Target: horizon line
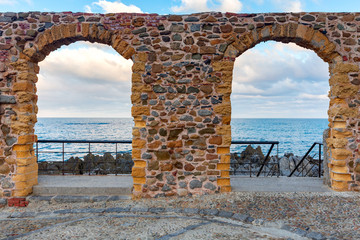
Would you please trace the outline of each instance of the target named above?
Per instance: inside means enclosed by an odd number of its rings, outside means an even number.
[[[271,117],[234,117],[230,119],[328,119],[324,117],[307,117],[309,118],[303,117],[275,117],[277,118]],[[107,119],[111,118],[120,119],[130,119],[134,117],[38,117],[39,119],[42,118],[55,118],[66,119],[70,118],[85,119],[93,118],[102,119]]]

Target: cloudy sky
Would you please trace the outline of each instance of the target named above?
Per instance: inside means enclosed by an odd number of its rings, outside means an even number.
[[[232,97],[233,117],[254,118],[287,118],[291,117],[326,118],[328,105],[328,66],[313,52],[292,44],[284,44],[269,41],[258,45],[237,58],[235,65]],[[40,64],[40,71],[38,84],[39,106],[39,117],[130,117],[131,60],[125,60],[110,47],[105,45],[82,42],[77,42],[53,52]],[[250,12],[323,11],[333,12],[352,11],[360,7],[358,0],[344,0],[340,2],[336,0],[150,0],[100,0],[96,1],[82,0],[65,0],[59,1],[37,0],[0,0],[0,12],[15,11],[52,11],[97,12],[101,13],[114,12],[138,12],[168,14],[183,14],[195,12],[210,11]]]

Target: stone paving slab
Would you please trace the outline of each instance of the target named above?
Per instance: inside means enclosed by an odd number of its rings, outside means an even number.
[[[103,176],[99,175],[95,176],[81,175],[39,175],[38,180],[38,185],[33,187],[33,195],[37,195],[41,196],[48,195],[113,195],[119,195],[130,196],[132,191],[133,183],[131,175]]]
[[[327,186],[323,184],[323,178],[307,177],[288,177],[284,176],[276,177],[249,177],[235,176],[231,176],[231,184],[233,192],[329,192],[333,191]]]

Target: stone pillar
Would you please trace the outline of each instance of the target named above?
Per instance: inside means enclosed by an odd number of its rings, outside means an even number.
[[[37,184],[38,170],[37,160],[35,156],[33,145],[36,140],[36,136],[34,134],[34,126],[37,121],[37,104],[36,88],[35,84],[37,81],[37,75],[39,71],[38,65],[21,59],[11,65],[16,72],[16,81],[13,86],[12,90],[16,93],[17,105],[13,110],[17,113],[11,118],[11,132],[17,136],[17,141],[12,147],[13,157],[16,158],[16,173],[12,178],[15,183],[15,187],[14,196],[26,196],[32,192],[32,186]]]
[[[133,105],[132,112],[135,122],[135,126],[133,130],[133,157],[135,164],[132,175],[134,179],[134,196],[150,197],[178,195],[183,196],[194,194],[212,193],[222,191],[230,191],[229,165],[230,129],[230,99],[231,83],[227,94],[216,90],[217,82],[223,82],[219,77],[209,73],[213,71],[212,67],[201,61],[183,61],[184,54],[171,55],[172,62],[167,61],[166,55],[155,56],[150,53],[139,53],[134,57],[132,97]],[[232,72],[232,62],[225,62],[226,70]],[[225,69],[220,68],[218,73]]]
[[[330,134],[327,140],[329,155],[329,169],[331,181],[331,186],[334,190],[343,191],[350,190],[352,182],[354,184],[354,174],[350,165],[354,162],[354,155],[351,145],[357,140],[356,131],[351,130],[354,124],[353,119],[359,119],[359,109],[350,104],[357,94],[359,90],[359,86],[351,83],[349,77],[350,73],[359,71],[359,66],[349,63],[343,63],[342,58],[335,59],[334,64],[330,64],[330,105],[328,113],[329,117]]]

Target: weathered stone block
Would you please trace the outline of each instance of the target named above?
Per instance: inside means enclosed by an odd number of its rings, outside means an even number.
[[[147,161],[139,160],[133,160],[134,162],[134,167],[143,168],[145,168],[147,163]]]
[[[351,178],[351,174],[347,173],[335,173],[331,170],[333,169],[331,169],[330,175],[333,180],[338,181],[349,181],[353,180]]]
[[[154,153],[156,157],[157,160],[160,161],[164,160],[168,160],[170,159],[170,155],[168,151],[155,151]]]
[[[230,163],[218,163],[217,165],[217,169],[220,170],[230,170]]]
[[[29,165],[21,166],[19,166],[17,168],[17,173],[20,174],[24,174],[29,172],[38,171],[38,165],[36,162]]]
[[[132,116],[144,115],[146,116],[150,115],[150,108],[146,106],[142,106],[138,107],[139,106],[133,106],[132,109]]]
[[[217,185],[220,186],[230,186],[230,178],[218,178],[217,181]]]
[[[223,125],[221,126],[217,126],[216,129],[216,133],[219,135],[230,135],[231,133],[231,126],[229,125]]]
[[[10,172],[10,168],[8,164],[6,163],[4,163],[0,165],[0,174],[2,174],[6,175]]]
[[[14,83],[12,90],[15,91],[21,91],[30,92],[34,92],[34,84],[28,81],[21,81],[23,82],[18,82]]]
[[[145,172],[145,168],[133,167],[132,172],[131,176],[132,175],[134,177],[139,178],[144,177],[146,176]]]
[[[228,147],[217,147],[217,153],[220,154],[226,154],[230,153],[230,148]]]
[[[15,96],[1,95],[0,96],[0,103],[3,104],[15,104],[16,102]]]
[[[137,160],[141,159],[141,149],[135,149],[133,144],[132,154],[132,158],[134,161]],[[136,146],[139,147],[139,145]]]
[[[177,140],[179,135],[183,130],[181,129],[173,129],[171,130],[170,130],[168,138],[168,141],[173,140]]]
[[[212,144],[221,145],[222,143],[222,137],[220,136],[214,136],[209,139],[209,143]]]
[[[132,143],[132,147],[135,148],[140,148],[140,149],[144,147],[146,143],[146,141],[141,139],[133,139]]]
[[[133,183],[136,184],[145,184],[146,182],[146,178],[144,177],[133,177]]]
[[[231,105],[230,103],[226,103],[224,104],[220,104],[216,106],[214,106],[214,111],[216,114],[227,115],[231,115]]]
[[[341,73],[358,72],[359,70],[359,66],[354,64],[346,63],[337,63],[333,69],[331,69],[332,72],[337,73]]]
[[[230,171],[224,170],[222,170],[220,174],[220,177],[223,178],[230,178]]]
[[[342,98],[348,98],[352,96],[356,95],[359,90],[359,87],[354,85],[348,84],[341,84],[343,85],[338,85],[332,86],[331,91],[331,95],[335,97]]]

